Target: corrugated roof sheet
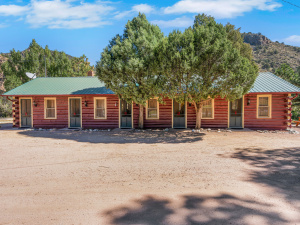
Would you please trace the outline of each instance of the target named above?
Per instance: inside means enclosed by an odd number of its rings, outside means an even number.
[[[12,96],[17,95],[74,95],[97,94],[114,94],[114,92],[106,88],[104,83],[100,81],[97,77],[50,77],[46,78],[37,78],[26,83],[16,88],[5,93],[4,95]],[[269,93],[270,92],[281,92],[300,93],[300,88],[299,88],[269,72],[264,72],[259,74],[250,93],[261,92]]]
[[[288,92],[293,93],[300,92],[300,88],[292,84],[273,74],[269,72],[260,72],[255,82],[253,87],[250,91],[250,93],[261,92]]]
[[[114,94],[114,92],[106,88],[103,82],[102,82],[96,77],[49,77],[47,78],[37,78],[30,81],[20,86],[5,93],[4,95],[12,95],[10,96],[17,95],[73,95],[96,94]]]

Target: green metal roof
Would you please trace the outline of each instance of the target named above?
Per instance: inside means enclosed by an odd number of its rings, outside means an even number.
[[[30,81],[22,85],[3,94],[8,96],[21,95],[74,95],[95,94],[115,94],[111,90],[106,88],[104,83],[100,81],[97,77],[48,77],[46,78],[37,78]]]
[[[100,81],[97,77],[49,77],[47,78],[37,78],[30,81],[18,87],[3,94],[7,96],[28,95],[74,95],[97,94],[114,94],[114,92],[106,88],[104,83]],[[264,72],[259,74],[250,93],[266,92],[264,93],[277,92],[300,93],[300,88],[299,88],[269,72]]]
[[[300,88],[292,84],[273,74],[269,72],[260,72],[255,82],[253,87],[250,91],[250,93],[260,92],[264,92],[268,93],[273,92],[282,92],[295,93],[300,92]]]

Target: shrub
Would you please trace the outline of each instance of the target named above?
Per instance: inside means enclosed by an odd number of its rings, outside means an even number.
[[[4,97],[0,97],[0,117],[12,117],[12,102],[8,100]]]

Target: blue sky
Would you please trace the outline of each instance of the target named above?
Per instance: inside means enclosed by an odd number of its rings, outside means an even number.
[[[241,32],[260,32],[272,40],[286,43],[291,45],[300,46],[300,9],[281,0],[162,0],[139,0],[119,0],[115,1],[73,0],[18,0],[14,1],[6,0],[0,0],[0,52],[6,53],[13,48],[20,50],[26,49],[33,38],[42,46],[48,45],[51,50],[58,50],[74,56],[86,55],[92,64],[99,60],[102,51],[108,44],[110,39],[117,34],[122,34],[126,22],[141,12],[145,13],[149,21],[160,26],[165,35],[175,29],[183,30],[192,24],[194,16],[201,12],[214,16],[218,22],[225,24],[229,22],[237,27],[241,27]],[[300,6],[300,0],[289,0],[289,2]]]

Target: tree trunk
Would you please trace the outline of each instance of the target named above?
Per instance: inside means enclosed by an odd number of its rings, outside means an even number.
[[[201,124],[202,110],[202,103],[197,103],[196,105],[195,103],[196,117],[196,124],[195,129],[199,129],[201,128]]]
[[[143,117],[144,119],[143,114],[143,109],[144,107],[141,103],[139,106],[139,128],[142,129],[143,129]]]

